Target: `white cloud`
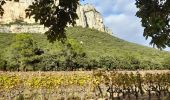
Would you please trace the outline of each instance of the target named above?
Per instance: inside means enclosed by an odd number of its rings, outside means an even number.
[[[104,19],[105,25],[112,29],[114,35],[122,39],[132,42],[148,46],[150,46],[149,44],[149,40],[146,41],[144,37],[143,36],[143,27],[142,29],[140,19],[135,16],[137,9],[135,5],[135,0],[100,0],[86,0],[81,3],[89,3],[95,6],[95,7],[104,17]]]
[[[111,28],[114,34],[114,35],[118,37],[129,41],[132,42],[138,43],[143,45],[147,45],[148,43],[142,35],[143,28],[140,25],[139,19],[138,19],[134,16],[132,16],[124,14],[121,14],[117,15],[110,15],[104,18],[105,20],[106,25],[110,26],[108,27]]]

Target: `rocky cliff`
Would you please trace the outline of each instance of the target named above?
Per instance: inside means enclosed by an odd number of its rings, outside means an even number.
[[[20,2],[16,2],[12,1],[12,2],[7,1],[7,2],[3,7],[5,11],[4,15],[1,19],[0,17],[0,23],[3,24],[7,24],[5,25],[1,25],[0,28],[0,32],[21,33],[25,32],[29,33],[33,33],[31,32],[38,33],[42,33],[46,31],[47,29],[42,26],[38,25],[35,25],[35,22],[33,18],[29,18],[31,19],[25,17],[25,9],[34,1],[32,0],[20,0]],[[78,7],[77,12],[79,19],[77,20],[76,21],[77,26],[81,26],[85,28],[87,27],[99,30],[100,31],[106,32],[110,34],[113,32],[107,28],[106,28],[103,22],[103,19],[101,15],[92,5],[86,4],[87,5],[82,5]],[[25,24],[18,24],[19,22],[17,21],[19,21]]]

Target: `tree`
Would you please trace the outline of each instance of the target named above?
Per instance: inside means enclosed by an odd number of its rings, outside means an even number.
[[[0,15],[3,16],[4,12],[4,10],[2,6],[6,3],[6,0],[0,0]],[[10,0],[10,1],[11,1],[12,0]]]
[[[65,43],[64,45],[63,43],[63,50],[61,52],[61,56],[63,57],[66,69],[69,70],[74,70],[80,68],[80,67],[84,67],[84,65],[86,62],[86,53],[84,52],[80,43],[74,39],[68,39]]]
[[[32,35],[24,34],[18,34],[14,37],[14,41],[11,45],[8,50],[8,53],[6,53],[6,59],[8,59],[8,64],[13,68],[9,68],[9,69],[18,70],[26,71],[27,70],[34,70],[33,66],[32,65],[37,62],[38,62],[38,56],[42,54],[42,52],[40,52],[40,51],[37,47],[36,42],[34,42],[32,37],[30,36]]]
[[[118,63],[114,57],[108,56],[104,56],[106,57],[101,57],[99,61],[101,67],[105,69],[110,70],[116,69],[118,65],[117,66]]]
[[[5,63],[7,63],[0,54],[0,71],[6,71],[7,69],[7,65],[6,67],[7,64]]]
[[[56,40],[56,39],[61,40],[65,38],[66,37],[65,32],[65,28],[66,28],[68,24],[75,25],[75,19],[79,18],[78,17],[76,13],[78,2],[79,4],[79,0],[45,0],[35,0],[28,8],[27,10],[26,8],[26,13],[28,17],[34,16],[33,17],[37,23],[39,20],[40,24],[44,25],[44,26],[49,28],[50,29],[46,32],[45,33],[47,36],[50,42],[52,42]]]
[[[35,0],[25,11],[27,16],[25,17],[32,17],[34,18],[36,22],[38,22],[45,27],[49,28],[50,29],[46,32],[44,33],[47,35],[48,39],[50,42],[54,42],[56,39],[60,40],[64,42],[64,41],[66,38],[65,29],[67,26],[69,24],[73,26],[75,25],[75,21],[78,17],[76,13],[77,7],[79,3],[79,0]],[[1,17],[4,13],[4,10],[2,6],[6,3],[6,0],[0,0],[0,13]],[[14,1],[18,2],[20,0],[14,0]],[[12,1],[13,0],[8,0],[8,1]]]
[[[141,18],[142,25],[144,28],[144,34],[143,34],[146,39],[148,39],[148,37],[151,37],[151,41],[150,44],[155,45],[159,48],[161,49],[163,48],[170,47],[170,21],[169,17],[170,13],[170,0],[136,0],[136,5],[139,10],[137,11],[136,16],[140,18]]]
[[[55,54],[50,54],[46,53],[48,54],[43,54],[41,57],[41,58],[40,62],[35,65],[35,67],[36,65],[35,70],[48,71],[53,71],[64,70],[66,69],[62,67],[64,66],[60,65],[61,63],[60,58],[59,60],[60,56],[61,55]]]
[[[167,57],[166,57],[163,63],[164,68],[166,69],[170,69],[170,56],[169,56]]]
[[[77,5],[79,4],[79,0],[35,0],[26,10],[27,17],[32,17],[34,18],[36,22],[40,22],[40,24],[45,26],[49,28],[49,29],[45,34],[47,35],[49,42],[53,42],[57,39],[62,41],[66,39],[65,30],[68,24],[75,25],[75,21],[78,17],[76,13]],[[142,25],[144,28],[144,34],[143,34],[146,39],[148,39],[148,37],[151,37],[151,41],[150,44],[156,46],[161,49],[166,47],[169,46],[170,48],[170,30],[169,23],[170,5],[170,1],[168,0],[136,0],[136,5],[139,9],[136,14],[139,18],[141,18]],[[0,0],[0,15],[4,15],[4,10],[2,6],[6,3],[6,0]],[[13,0],[17,2],[20,0]],[[10,1],[12,0],[7,0]]]

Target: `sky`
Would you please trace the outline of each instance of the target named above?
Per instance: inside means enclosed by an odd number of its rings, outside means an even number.
[[[112,29],[113,33],[113,35],[120,38],[128,41],[131,42],[147,46],[152,46],[150,45],[149,45],[150,39],[146,40],[144,36],[143,38],[143,28],[141,25],[140,19],[137,17],[135,15],[138,9],[136,8],[135,4],[135,0],[83,0],[81,2],[81,4],[86,4],[88,3],[94,6],[97,10],[98,11],[102,14],[104,20],[104,24],[111,29]],[[170,50],[170,48],[166,48],[165,50]]]

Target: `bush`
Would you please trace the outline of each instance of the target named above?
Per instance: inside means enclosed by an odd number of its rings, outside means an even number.
[[[3,71],[7,71],[7,62],[4,60],[0,58],[0,70]]]
[[[97,60],[93,59],[91,59],[90,61],[89,59],[88,65],[88,69],[92,70],[93,68],[93,70],[99,68],[100,68],[99,62]]]
[[[163,64],[164,69],[170,69],[170,56],[169,56],[165,58]]]
[[[106,57],[101,57],[99,61],[99,63],[102,69],[103,68],[109,70],[113,70],[117,68],[118,63],[116,59],[110,56],[104,56]]]
[[[13,42],[10,47],[9,47],[7,52],[6,54],[6,58],[8,62],[9,68],[11,70],[18,70],[25,71],[30,70],[30,71],[34,70],[34,66],[32,66],[36,63],[38,63],[38,59],[36,58],[41,55],[39,51],[39,49],[37,49],[37,47],[36,43],[33,39],[31,35],[25,34],[18,34],[14,37]]]

